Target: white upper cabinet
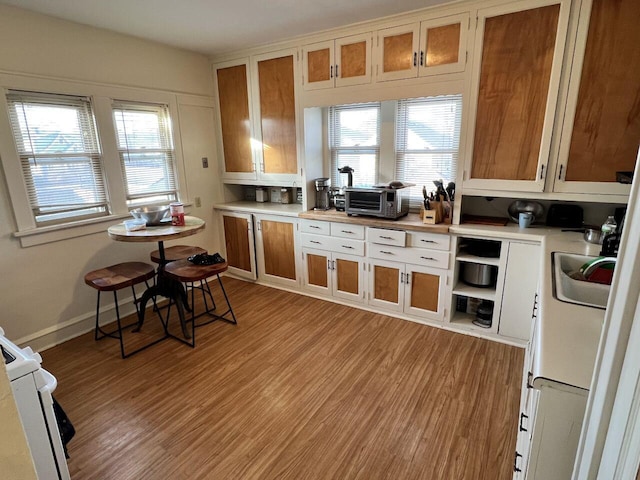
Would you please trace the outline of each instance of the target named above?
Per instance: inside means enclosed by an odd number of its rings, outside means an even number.
[[[284,186],[299,182],[300,177],[298,164],[299,150],[298,140],[301,130],[297,117],[297,98],[296,91],[299,75],[297,49],[289,49],[216,65],[214,70],[218,107],[223,160],[223,179],[230,183],[275,183]]]
[[[540,192],[544,190],[551,146],[551,142],[569,14],[570,1],[566,0],[527,0],[479,10],[475,39],[470,108],[467,127],[467,151],[465,164],[464,187],[485,190],[499,190]]]
[[[558,132],[561,138],[553,185],[553,191],[560,192],[628,195],[631,186],[617,183],[616,172],[633,171],[640,142],[640,102],[640,29],[637,24],[640,17],[640,2],[636,0],[622,0],[614,2],[607,0],[585,0],[575,9],[579,11],[575,41],[569,45],[575,52],[570,72],[564,122],[559,122]]]
[[[367,84],[371,82],[371,33],[350,36],[303,46],[303,85],[305,90],[312,90],[345,86]]]
[[[450,16],[384,29],[377,32],[376,47],[376,81],[382,81],[404,79],[440,74],[460,72],[465,69],[466,61],[466,40],[469,27],[469,14],[463,14]]]

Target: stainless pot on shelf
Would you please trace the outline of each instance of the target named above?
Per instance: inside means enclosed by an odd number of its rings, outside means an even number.
[[[463,282],[472,286],[489,288],[495,286],[497,275],[497,267],[493,265],[470,263],[465,263],[462,267],[462,280]]]

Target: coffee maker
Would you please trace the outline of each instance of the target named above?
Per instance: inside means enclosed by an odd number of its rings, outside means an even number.
[[[348,166],[345,166],[338,169],[339,175],[339,189],[338,193],[334,197],[334,202],[336,211],[345,211],[345,193],[344,188],[353,186],[353,177],[354,169]]]
[[[331,180],[328,178],[318,178],[314,180],[316,192],[316,198],[314,210],[328,210],[330,207],[330,195]]]

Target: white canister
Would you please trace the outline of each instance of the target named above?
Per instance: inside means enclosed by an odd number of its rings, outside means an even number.
[[[169,204],[170,208],[171,221],[172,225],[177,226],[185,226],[184,208],[184,204],[180,202],[174,202]]]

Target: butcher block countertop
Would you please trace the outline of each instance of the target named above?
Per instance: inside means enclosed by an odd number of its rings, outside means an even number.
[[[363,216],[349,216],[344,212],[339,212],[334,209],[323,211],[319,211],[311,210],[302,212],[298,214],[299,218],[323,221],[337,222],[383,228],[447,234],[449,231],[450,223],[444,223],[432,225],[422,223],[420,216],[415,213],[409,213],[408,215],[395,220]]]

